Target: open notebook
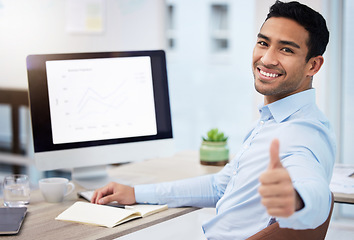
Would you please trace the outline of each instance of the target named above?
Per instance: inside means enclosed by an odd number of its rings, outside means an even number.
[[[111,228],[118,225],[133,219],[138,218],[145,217],[152,214],[168,209],[168,205],[144,205],[136,204],[138,205],[125,206],[125,208],[119,208],[103,205],[101,205],[78,201],[71,206],[54,219],[58,220],[75,222],[94,225],[107,227]]]

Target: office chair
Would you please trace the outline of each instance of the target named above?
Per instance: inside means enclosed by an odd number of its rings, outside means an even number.
[[[285,228],[280,228],[278,222],[276,222],[248,238],[246,240],[321,240],[325,238],[331,217],[333,211],[334,201],[334,197],[332,192],[332,198],[331,209],[328,217],[326,221],[321,225],[315,229],[297,230]]]

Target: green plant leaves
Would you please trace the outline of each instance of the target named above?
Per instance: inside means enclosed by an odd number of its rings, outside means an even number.
[[[223,141],[227,141],[228,137],[225,137],[225,136],[223,132],[219,132],[218,128],[215,128],[211,129],[211,130],[207,132],[207,138],[203,137],[203,140],[206,141],[215,141],[219,142]]]

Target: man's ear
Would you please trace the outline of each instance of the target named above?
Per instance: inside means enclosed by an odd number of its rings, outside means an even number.
[[[309,60],[307,64],[308,66],[308,72],[307,76],[314,76],[320,69],[324,62],[324,58],[323,57],[319,55],[320,56],[313,57]]]

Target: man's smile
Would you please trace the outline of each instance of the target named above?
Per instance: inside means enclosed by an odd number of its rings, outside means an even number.
[[[275,78],[279,76],[279,74],[266,72],[265,71],[259,70],[260,73],[264,76],[268,77]]]
[[[271,80],[283,75],[283,74],[278,71],[272,70],[274,69],[269,69],[262,66],[258,66],[256,67],[260,78],[267,80]]]

